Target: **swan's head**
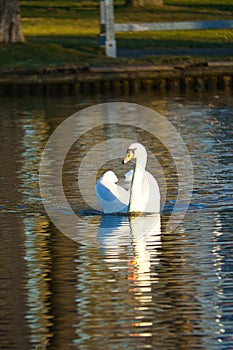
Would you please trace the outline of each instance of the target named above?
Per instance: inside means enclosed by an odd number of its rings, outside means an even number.
[[[127,153],[125,157],[122,162],[122,164],[124,164],[128,163],[131,159],[135,159],[140,157],[142,158],[147,157],[147,155],[145,147],[139,143],[132,143],[129,147],[127,151]]]
[[[108,171],[104,173],[104,174],[99,181],[103,184],[117,183],[118,182],[118,178],[117,177],[113,171]]]

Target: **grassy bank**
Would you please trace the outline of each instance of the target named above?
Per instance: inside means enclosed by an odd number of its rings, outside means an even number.
[[[6,45],[0,45],[0,71],[18,70],[31,71],[48,67],[58,67],[72,65],[83,67],[89,65],[138,64],[150,61],[156,63],[183,61],[200,61],[204,58],[196,57],[153,56],[139,59],[129,58],[112,59],[106,58],[102,50],[98,46],[99,18],[99,1],[64,1],[22,0],[20,2],[23,25],[26,42],[22,44]],[[193,20],[213,20],[232,19],[233,9],[233,0],[164,0],[164,6],[157,8],[137,8],[131,9],[124,7],[124,0],[115,0],[115,19],[117,23],[142,22],[186,21]],[[180,48],[203,48],[207,47],[218,48],[233,48],[233,30],[182,31],[121,33],[116,34],[118,48],[122,49],[127,48],[147,49]],[[211,56],[203,59],[215,60],[219,58]]]

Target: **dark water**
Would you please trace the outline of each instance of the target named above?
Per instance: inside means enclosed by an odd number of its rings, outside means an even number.
[[[0,268],[0,349],[6,349],[126,349],[215,349],[228,350],[233,349],[233,280],[232,157],[233,153],[232,144],[233,101],[231,92],[215,92],[206,94],[194,93],[187,96],[158,96],[154,93],[139,96],[121,97],[112,96],[51,98],[47,97],[0,98],[1,185],[0,190],[1,203]],[[166,194],[161,181],[162,196],[165,206],[161,218],[161,226],[155,225],[145,236],[142,232],[143,217],[135,220],[125,217],[112,217],[107,219],[98,215],[90,215],[82,218],[76,232],[89,238],[89,244],[83,244],[67,237],[51,223],[43,207],[38,184],[41,153],[49,136],[60,123],[73,113],[88,106],[107,101],[124,101],[142,104],[160,112],[174,125],[184,140],[192,159],[194,171],[194,185],[192,202],[182,222],[172,233],[165,230],[169,214],[169,206],[174,203],[177,184],[177,175],[164,148],[154,147],[154,140],[132,129],[132,135],[152,149],[166,171]],[[64,186],[67,199],[77,212],[86,208],[77,188],[77,175],[79,162],[96,140],[104,140],[109,130],[95,130],[94,134],[84,137],[68,153],[64,167]],[[105,166],[118,166],[116,159]],[[93,159],[92,168],[98,163]],[[90,187],[87,177],[86,188]]]

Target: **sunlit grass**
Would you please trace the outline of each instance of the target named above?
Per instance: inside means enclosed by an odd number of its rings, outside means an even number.
[[[97,36],[99,31],[98,19],[90,21],[86,21],[82,19],[66,19],[68,18],[60,19],[46,19],[46,26],[44,18],[37,18],[35,23],[34,19],[25,18],[23,21],[23,31],[26,36],[46,36],[53,35],[60,36],[73,35],[77,36],[82,35],[89,36],[87,35],[93,36]]]

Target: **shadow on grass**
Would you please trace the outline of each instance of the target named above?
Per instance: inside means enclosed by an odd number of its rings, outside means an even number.
[[[166,1],[166,5],[169,6],[186,7],[196,9],[200,11],[206,10],[210,10],[228,12],[233,12],[233,3],[231,4],[220,4],[219,1],[212,1],[212,3],[192,3],[188,4],[187,1],[175,3],[174,1]]]
[[[87,20],[89,21],[98,19],[99,15],[98,13],[98,9],[94,8],[86,8],[78,9],[71,7],[65,7],[67,8],[61,7],[62,8],[56,7],[31,7],[29,8],[22,6],[21,7],[22,16],[26,18],[26,17],[31,18],[42,18],[46,20],[46,19],[50,18],[55,20],[58,19],[63,19],[67,18],[72,20],[73,19],[78,19]]]
[[[98,49],[99,48],[98,41],[98,36],[70,35],[50,35],[46,36],[27,36],[26,39],[28,43],[39,44],[47,45],[48,44],[53,44],[58,45],[63,48],[75,50],[77,50],[86,54],[90,54],[95,53]]]
[[[129,38],[125,38],[119,37],[117,41],[117,46],[122,49],[174,49],[185,48],[189,49],[196,48],[233,48],[232,42],[213,40],[208,41],[208,40],[204,38],[199,40],[182,38],[182,34],[175,39],[155,38]]]
[[[24,43],[11,44],[9,45],[5,44],[0,46],[0,73],[5,71],[14,70],[19,70],[32,71],[36,68],[71,65],[77,65],[80,67],[84,67],[88,62],[98,58],[99,55],[98,50],[76,49],[73,49],[62,46],[53,42],[44,44],[43,43],[39,43],[35,41],[34,43],[28,41]]]

